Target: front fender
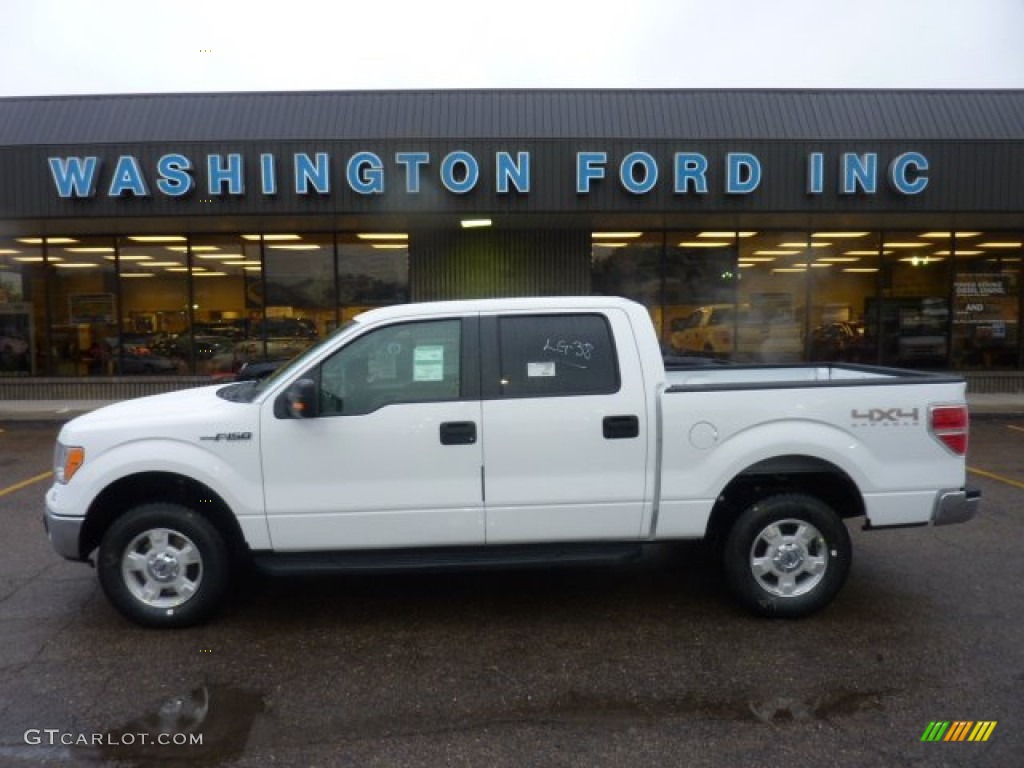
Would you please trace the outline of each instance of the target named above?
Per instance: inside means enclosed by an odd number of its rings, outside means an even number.
[[[190,478],[208,487],[221,498],[237,518],[250,548],[269,548],[269,535],[266,528],[258,443],[210,443],[210,447],[171,438],[144,438],[119,444],[95,456],[91,455],[88,446],[84,463],[68,484],[54,484],[47,496],[47,505],[53,514],[65,517],[82,517],[104,490],[121,479],[147,472],[171,473]]]

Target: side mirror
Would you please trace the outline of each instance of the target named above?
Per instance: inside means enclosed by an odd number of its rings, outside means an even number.
[[[319,392],[315,380],[305,378],[294,382],[285,393],[288,414],[294,418],[310,418],[318,415]]]

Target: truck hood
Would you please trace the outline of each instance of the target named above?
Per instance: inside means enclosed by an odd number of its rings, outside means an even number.
[[[216,393],[226,385],[221,384],[132,399],[106,406],[69,421],[61,431],[61,441],[67,444],[76,444],[76,436],[125,430],[136,436],[142,434],[153,437],[180,435],[182,430],[196,431],[196,435],[217,432],[227,429],[252,429],[258,407],[252,404],[233,402],[218,397]]]

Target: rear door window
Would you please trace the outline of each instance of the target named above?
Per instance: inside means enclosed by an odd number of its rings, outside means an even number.
[[[620,385],[616,352],[611,331],[606,318],[598,314],[558,314],[554,315],[512,316],[499,318],[500,368],[501,396],[511,398],[615,393]]]

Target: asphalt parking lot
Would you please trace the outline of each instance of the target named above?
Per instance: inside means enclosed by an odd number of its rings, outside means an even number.
[[[1024,419],[1006,417],[975,421],[969,458],[972,482],[984,492],[982,516],[963,526],[864,533],[853,525],[854,561],[849,582],[834,604],[814,618],[794,622],[753,619],[734,606],[704,548],[690,544],[660,548],[641,564],[624,567],[455,575],[245,580],[220,618],[203,627],[179,631],[148,631],[127,623],[107,605],[90,567],[58,560],[45,538],[40,519],[57,424],[0,422],[0,765],[483,766],[741,766],[790,764],[860,766],[1018,766],[1024,753],[1024,569]],[[925,731],[935,721],[996,722],[986,742],[922,742]],[[202,737],[202,744],[151,744],[158,733]]]

